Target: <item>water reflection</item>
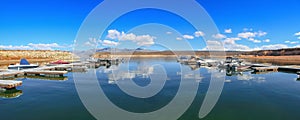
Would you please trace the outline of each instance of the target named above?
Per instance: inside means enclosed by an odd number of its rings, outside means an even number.
[[[246,81],[254,79],[254,78],[251,74],[247,74],[239,73],[241,74],[237,75],[237,80],[244,81]]]
[[[5,89],[0,89],[0,97],[3,98],[9,99],[16,98],[20,97],[23,93],[23,91],[22,90],[12,89],[7,90]]]
[[[254,78],[253,75],[262,74],[268,74],[272,73],[277,72],[279,71],[274,71],[258,72],[251,69],[239,70],[232,69],[230,68],[212,67],[203,66],[197,65],[186,65],[189,66],[191,70],[196,71],[197,71],[202,68],[205,68],[208,72],[209,73],[217,72],[216,70],[218,70],[218,72],[223,73],[226,72],[226,76],[234,76],[238,79],[237,80],[243,81],[247,81],[252,80],[258,83],[261,83],[266,82],[266,81],[264,77],[260,77]],[[280,71],[280,72],[292,74],[295,74],[295,72],[284,71]],[[296,81],[300,81],[300,72],[297,76]],[[228,79],[224,81],[228,83],[232,82],[233,81]],[[178,72],[177,74],[179,74]],[[187,74],[186,76],[188,76]]]
[[[68,79],[68,77],[67,76],[57,77],[51,77],[36,75],[38,76],[27,76],[24,78],[28,78],[36,80],[43,80],[58,81],[67,81]]]
[[[150,75],[152,75],[154,70],[154,67],[149,64],[148,64],[145,62],[141,62],[140,64],[139,62],[136,69],[126,70],[126,65],[113,65],[108,67],[102,67],[99,69],[98,70],[99,73],[103,73],[107,74],[109,84],[116,84],[114,83],[120,80],[127,80],[137,78],[137,77],[145,79],[150,78]]]

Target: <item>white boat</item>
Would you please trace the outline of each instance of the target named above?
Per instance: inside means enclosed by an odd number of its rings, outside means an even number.
[[[209,59],[198,59],[197,62],[198,65],[205,66],[216,66],[219,62],[220,61]]]
[[[14,69],[19,70],[24,69],[35,68],[39,67],[39,66],[35,64],[31,64],[25,59],[21,59],[20,62],[20,64],[16,65],[10,65],[9,64],[8,69]]]

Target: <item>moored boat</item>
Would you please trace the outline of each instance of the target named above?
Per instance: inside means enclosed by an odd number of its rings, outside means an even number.
[[[39,66],[35,64],[31,64],[25,59],[21,59],[20,62],[20,64],[16,65],[10,65],[9,64],[8,69],[14,69],[19,70],[24,69],[35,68],[39,67]]]
[[[58,60],[58,61],[50,63],[51,64],[71,64],[68,62],[66,62],[62,60]]]

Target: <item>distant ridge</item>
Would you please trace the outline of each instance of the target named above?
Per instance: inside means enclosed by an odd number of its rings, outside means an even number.
[[[255,51],[245,52],[241,54],[243,55],[250,55],[265,56],[289,56],[296,55],[300,55],[300,48],[285,48],[285,49],[269,50],[261,50]]]

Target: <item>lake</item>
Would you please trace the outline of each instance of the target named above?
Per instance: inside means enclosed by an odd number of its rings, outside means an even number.
[[[97,119],[88,111],[94,111],[85,107],[85,105],[90,106],[94,104],[85,104],[81,101],[85,95],[98,97],[97,90],[92,87],[96,84],[103,91],[106,98],[95,99],[94,102],[99,102],[100,107],[103,103],[101,99],[106,99],[116,106],[114,107],[134,113],[143,114],[160,110],[164,108],[168,105],[174,105],[169,108],[177,108],[167,110],[168,114],[160,114],[153,119],[166,119],[180,116],[179,120],[195,120],[199,119],[198,114],[210,85],[212,81],[211,78],[213,73],[226,76],[224,81],[216,81],[224,84],[219,99],[213,108],[203,120],[264,120],[268,119],[277,120],[300,120],[300,115],[297,108],[300,108],[300,81],[297,81],[298,76],[294,74],[277,72],[273,72],[264,74],[255,74],[251,71],[239,72],[228,71],[215,68],[210,68],[182,65],[178,63],[173,59],[134,59],[127,63],[106,67],[102,67],[95,69],[91,69],[85,73],[67,73],[63,79],[49,80],[42,78],[17,78],[23,81],[23,85],[15,90],[4,91],[0,92],[0,111],[1,119],[25,119],[64,120],[68,119],[77,120],[82,120]],[[99,116],[112,116],[112,118],[118,117],[118,112],[105,106],[94,110],[99,110]],[[81,93],[86,93],[80,97],[76,91],[86,90]],[[172,104],[178,97],[179,101]],[[77,74],[82,77],[74,78]],[[97,80],[93,80],[92,77],[97,77]],[[181,90],[181,86],[186,87]],[[75,87],[85,87],[77,89]],[[93,98],[87,98],[93,101]]]

